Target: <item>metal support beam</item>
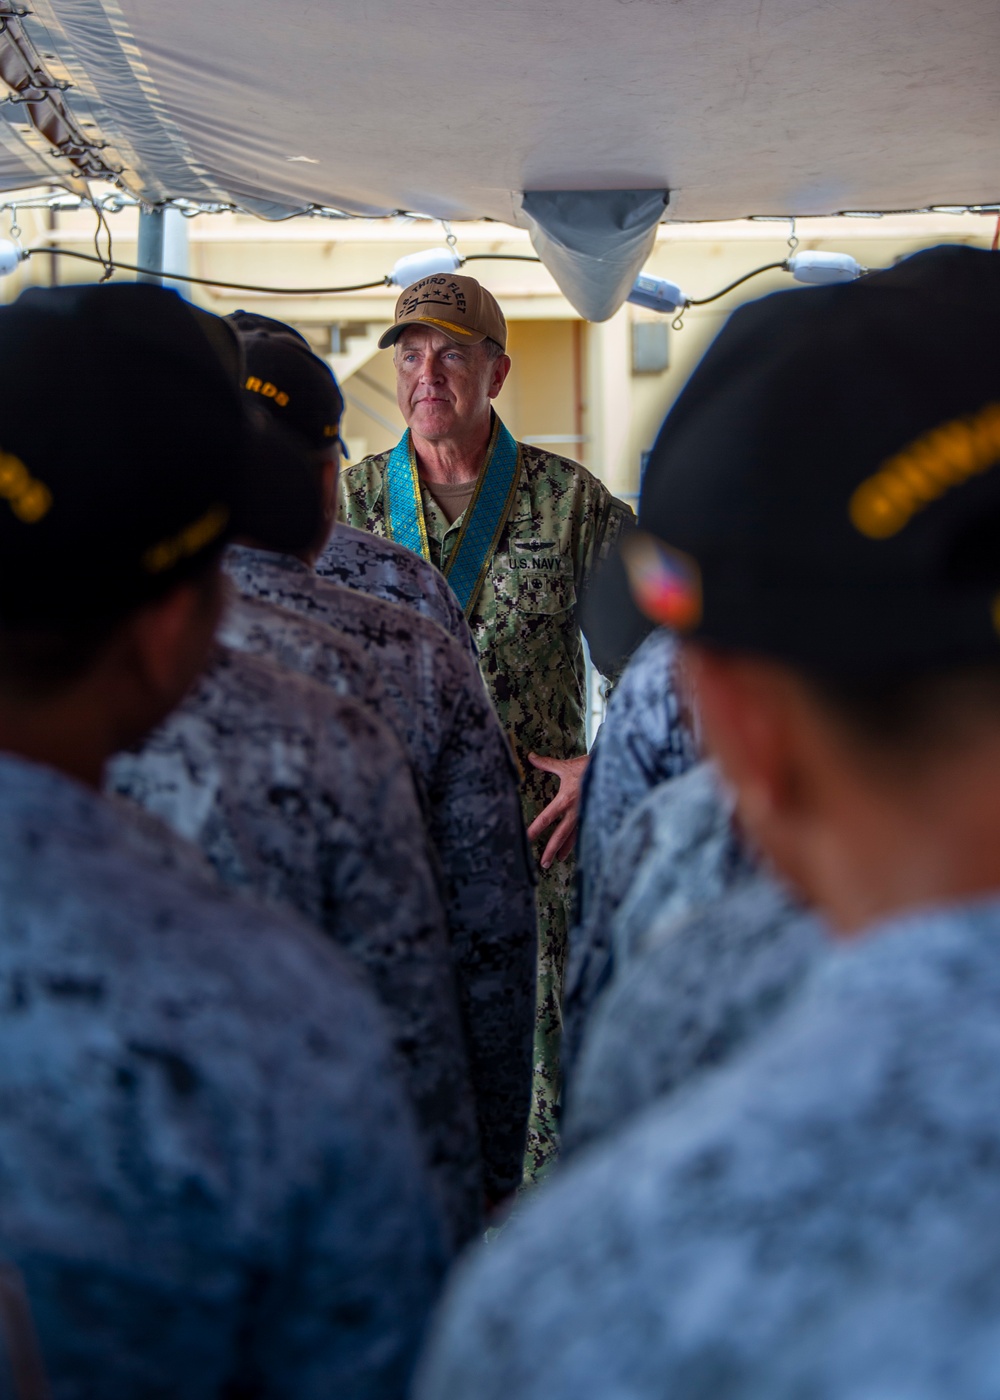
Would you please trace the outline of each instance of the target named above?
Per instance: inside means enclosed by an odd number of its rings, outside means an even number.
[[[144,270],[137,274],[137,281],[158,285],[163,285],[164,218],[162,209],[155,208],[148,210],[140,208],[139,219],[138,246],[137,265]]]

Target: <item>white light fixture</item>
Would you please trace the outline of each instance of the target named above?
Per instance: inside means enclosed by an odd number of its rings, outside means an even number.
[[[863,274],[864,269],[853,256],[843,253],[816,251],[794,253],[787,261],[787,267],[797,281],[813,285],[825,285],[855,280]]]
[[[449,247],[433,249],[404,256],[396,262],[388,278],[389,284],[402,288],[409,286],[425,277],[437,274],[453,274],[460,268],[462,260],[455,250]]]
[[[6,276],[13,272],[24,258],[24,254],[21,248],[11,240],[5,239],[0,239],[0,277]]]
[[[629,303],[663,313],[672,313],[688,304],[688,299],[677,285],[663,278],[642,274],[636,280],[627,298]]]

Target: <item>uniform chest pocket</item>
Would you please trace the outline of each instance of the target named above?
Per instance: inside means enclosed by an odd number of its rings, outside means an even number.
[[[560,554],[556,541],[534,537],[511,539],[506,561],[508,567],[507,582],[510,600],[519,613],[556,614],[576,607],[576,592],[571,558]]]
[[[530,569],[519,569],[514,572],[513,604],[519,613],[554,615],[576,607],[576,591],[572,574]]]

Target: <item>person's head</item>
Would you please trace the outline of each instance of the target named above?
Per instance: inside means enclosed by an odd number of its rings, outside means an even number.
[[[338,477],[343,444],[340,434],[344,408],[343,396],[330,366],[312,351],[302,334],[279,320],[239,310],[226,318],[240,337],[244,360],[242,386],[251,400],[262,405],[286,431],[293,434],[307,452],[313,464],[321,492],[322,510],[316,535],[306,548],[296,553],[311,564],[324,550],[336,522]]]
[[[707,745],[736,789],[743,823],[784,873],[846,929],[910,903],[1000,888],[994,825],[1000,817],[1000,382],[993,347],[1000,311],[1000,259],[983,251],[952,247],[931,250],[854,284],[778,294],[737,311],[706,355],[665,422],[649,462],[637,534],[625,552],[633,596],[647,617],[680,632]]]
[[[301,451],[262,416],[249,414],[238,387],[239,342],[221,320],[191,308],[172,292],[135,284],[30,290],[0,312],[0,745],[73,769],[75,751],[88,778],[117,745],[136,741],[176,703],[207,659],[219,606],[218,562],[226,542],[249,527],[294,546],[316,525],[316,491]],[[299,484],[277,513],[269,505],[271,479],[278,472]]]
[[[496,299],[472,277],[452,274],[427,276],[403,291],[397,301],[394,323],[378,342],[383,349],[393,345],[397,382],[397,402],[408,427],[417,435],[433,442],[476,435],[488,430],[492,401],[500,393],[510,368],[510,357],[506,353],[507,327]]]

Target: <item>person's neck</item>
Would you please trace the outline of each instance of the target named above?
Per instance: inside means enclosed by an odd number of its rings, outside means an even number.
[[[84,720],[85,712],[67,703],[55,702],[31,707],[22,704],[0,705],[0,750],[59,771],[96,791],[102,788],[106,764],[119,746],[111,737],[108,726],[102,721],[94,722],[92,709],[89,723]]]
[[[410,430],[420,478],[430,484],[455,485],[472,481],[477,478],[485,460],[492,431],[492,415],[488,413],[485,419],[480,420],[466,431],[441,439],[429,440]]]
[[[1000,893],[1000,850],[996,834],[1000,827],[1000,739],[936,769],[909,790],[886,791],[884,799],[851,805],[817,845],[812,894],[839,932],[849,936],[895,915],[921,907],[968,902]]]

